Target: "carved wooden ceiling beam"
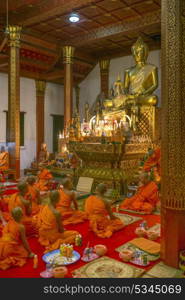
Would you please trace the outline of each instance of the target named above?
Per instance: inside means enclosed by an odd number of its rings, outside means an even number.
[[[45,75],[46,80],[50,80],[48,81],[60,78],[64,78],[64,71],[62,70],[56,70],[52,72],[50,72],[46,74]],[[78,78],[82,78],[80,79],[84,78],[84,74],[76,73],[78,72],[73,72],[74,76]]]
[[[105,54],[105,51],[100,52],[96,54],[97,58],[100,59],[111,59],[120,57],[127,56],[131,55],[131,47],[132,45],[128,46],[127,46],[122,50],[118,50],[113,53],[109,54]],[[147,42],[147,44],[149,48],[150,51],[157,50],[161,49],[161,42],[159,41],[152,41],[154,42],[150,41],[152,42]]]
[[[30,26],[44,21],[59,15],[62,15],[68,12],[74,11],[74,10],[92,3],[94,1],[90,0],[67,0],[69,1],[63,0],[57,0],[53,1],[49,0],[45,0],[44,4],[39,7],[35,8],[32,13],[29,10],[27,13],[23,13],[19,16],[12,16],[11,20],[23,26]]]
[[[138,31],[142,30],[146,27],[148,27],[156,25],[160,25],[161,21],[161,11],[159,10],[152,13],[148,14],[147,14],[141,17],[138,17],[134,19],[105,26],[92,30],[89,34],[84,34],[75,38],[65,41],[65,44],[68,44],[73,45],[77,47],[80,47],[86,44],[91,44],[89,43],[97,41],[99,40],[108,38],[121,34],[125,35],[129,33],[134,31]]]

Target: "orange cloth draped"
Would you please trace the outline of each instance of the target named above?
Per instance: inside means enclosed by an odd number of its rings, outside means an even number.
[[[32,204],[32,215],[35,215],[39,213],[40,209],[40,205],[37,203],[39,195],[39,191],[37,189],[34,185],[29,185],[28,183],[28,190],[27,194],[25,198],[31,200]]]
[[[2,172],[8,169],[9,167],[9,153],[7,152],[2,152],[4,153],[0,153],[0,171]]]
[[[130,198],[126,198],[122,203],[120,206],[120,208],[124,209],[128,209],[142,212],[148,214],[152,213],[152,212],[155,208],[157,203],[159,202],[158,189],[158,188],[155,182],[152,181],[147,184],[140,187],[139,188],[136,194]]]
[[[39,175],[38,173],[38,180],[36,184],[35,183],[36,188],[37,188],[41,191],[48,191],[49,189],[48,184],[49,180],[53,179],[53,177],[49,170],[45,169],[43,169]]]
[[[71,244],[75,242],[75,238],[78,233],[77,231],[65,231],[62,233],[59,232],[57,223],[56,218],[54,214],[51,210],[48,205],[45,205],[41,210],[38,216],[39,237],[39,241],[41,245],[45,246],[47,251],[51,251],[59,248],[60,244],[64,243]]]
[[[144,171],[148,172],[151,171],[152,168],[154,168],[154,176],[156,181],[158,182],[160,181],[161,165],[161,151],[159,147],[157,148],[156,148],[154,152],[146,161],[143,167]]]
[[[3,234],[1,238],[0,239],[0,269],[4,270],[14,266],[18,266],[20,267],[24,265],[28,256],[28,253],[24,247],[22,243],[20,235],[19,224],[14,221],[15,220],[10,220],[3,230]]]
[[[8,203],[8,208],[10,215],[13,208],[17,207],[21,207],[23,212],[23,216],[21,222],[25,227],[26,231],[26,235],[29,236],[35,235],[37,233],[36,226],[35,222],[34,221],[31,216],[30,216],[26,214],[26,210],[25,206],[22,202],[20,198],[20,197],[19,193],[16,193],[10,196]]]
[[[112,236],[113,232],[117,231],[123,228],[124,226],[123,222],[119,219],[109,219],[107,213],[106,207],[105,204],[102,199],[96,196],[92,195],[87,198],[85,204],[85,212],[87,213],[90,223],[90,227],[93,232],[99,237],[104,238],[108,238]]]
[[[57,209],[61,212],[63,223],[64,225],[71,224],[75,224],[83,222],[87,219],[86,213],[81,211],[72,209],[71,207],[72,201],[71,196],[66,193],[62,190],[59,190],[60,195],[60,199],[57,205]]]

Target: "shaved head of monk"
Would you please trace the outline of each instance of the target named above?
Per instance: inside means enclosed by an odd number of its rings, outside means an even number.
[[[70,177],[67,177],[62,180],[62,184],[65,190],[66,189],[71,190],[73,187],[72,181]]]
[[[22,211],[21,207],[16,207],[14,208],[13,208],[11,212],[13,219],[17,222],[19,222],[21,219],[23,215],[23,211]]]
[[[34,176],[29,176],[27,179],[27,183],[31,185],[33,185],[36,181],[36,177]]]
[[[102,195],[106,193],[107,189],[107,188],[106,184],[101,183],[99,184],[98,184],[96,188],[96,192]]]
[[[21,195],[25,195],[26,194],[28,190],[28,186],[26,182],[21,182],[19,183],[18,183],[17,187]]]
[[[58,191],[56,190],[52,191],[51,191],[49,195],[50,200],[50,204],[55,207],[56,205],[59,201],[59,196],[60,196]]]
[[[141,173],[139,179],[140,177],[140,181],[142,184],[146,184],[151,181],[150,178],[150,173],[146,172],[143,172]]]

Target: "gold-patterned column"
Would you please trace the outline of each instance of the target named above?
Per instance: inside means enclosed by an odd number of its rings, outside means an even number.
[[[78,114],[79,112],[80,98],[80,87],[78,86],[75,87],[76,99],[76,107]]]
[[[110,61],[109,59],[99,60],[100,74],[101,92],[103,92],[106,98],[108,97],[109,93],[109,69]]]
[[[35,81],[36,87],[36,146],[37,160],[38,160],[40,149],[41,151],[41,144],[44,143],[44,120],[45,122],[44,113],[45,109],[44,108],[45,96],[46,82],[41,80],[37,80]]]
[[[71,46],[64,46],[63,49],[63,53],[64,73],[64,125],[65,131],[66,133],[66,129],[69,125],[72,118],[73,108],[73,62],[74,52],[75,48]]]
[[[165,263],[173,267],[178,267],[179,251],[185,248],[185,118],[184,120],[185,112],[185,41],[185,0],[162,0],[162,77],[162,164],[162,234],[161,255]]]
[[[9,144],[10,162],[10,168],[14,169],[16,174],[17,180],[20,176],[20,42],[21,26],[10,26],[6,29],[9,33],[9,70],[8,79],[9,77],[8,84],[9,91],[8,100],[8,140]]]

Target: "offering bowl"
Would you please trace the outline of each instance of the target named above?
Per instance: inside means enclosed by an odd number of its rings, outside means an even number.
[[[68,271],[66,267],[62,266],[58,266],[60,267],[55,267],[53,270],[53,274],[54,278],[63,278],[67,275]]]
[[[95,245],[94,248],[94,252],[99,256],[104,256],[107,252],[107,247],[104,245]]]

